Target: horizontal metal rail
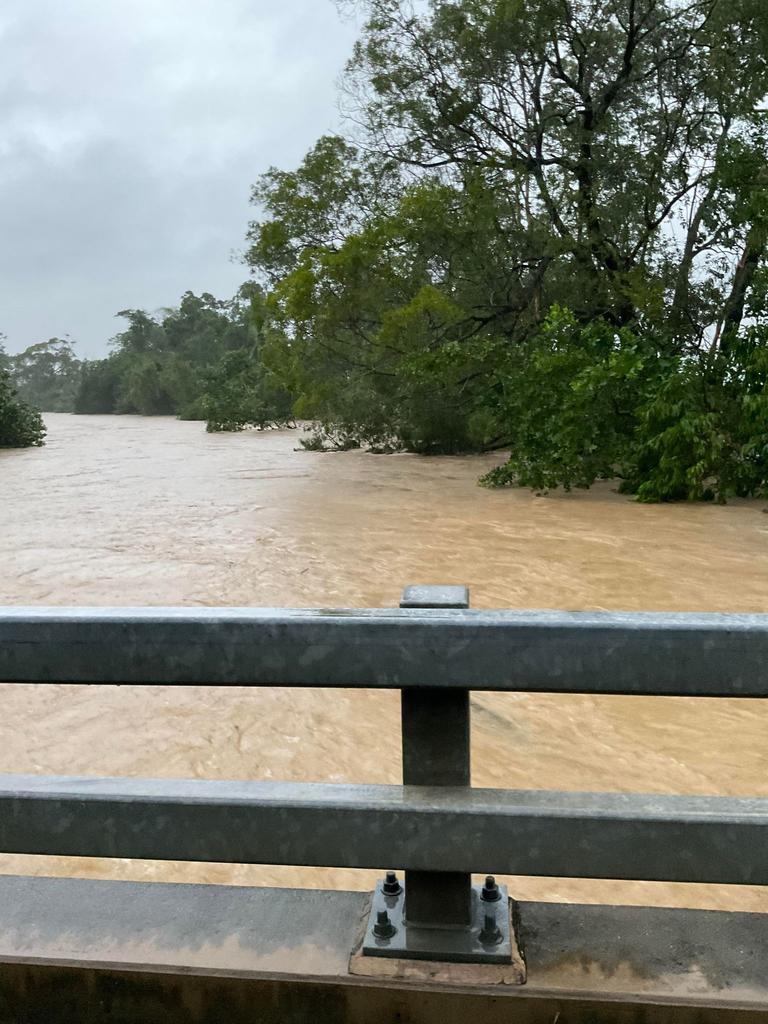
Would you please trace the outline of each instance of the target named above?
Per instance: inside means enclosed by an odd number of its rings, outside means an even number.
[[[11,853],[369,868],[392,864],[415,870],[476,871],[547,876],[729,883],[768,884],[768,799],[476,789],[461,787],[340,786],[319,784],[82,778],[1,775],[0,780],[0,850]]]
[[[234,608],[80,609],[7,608],[0,610],[0,681],[126,684],[177,684],[394,688],[411,687],[620,694],[768,697],[768,615],[531,612],[448,610],[283,610]]]

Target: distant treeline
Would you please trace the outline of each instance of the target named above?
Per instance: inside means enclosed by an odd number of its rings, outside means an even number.
[[[264,300],[258,286],[247,284],[230,300],[220,300],[209,294],[185,293],[178,306],[153,315],[139,309],[124,309],[117,314],[128,326],[113,339],[111,355],[100,360],[80,360],[69,340],[55,338],[32,345],[16,356],[0,352],[0,360],[17,395],[16,400],[43,411],[85,414],[108,414],[175,415],[184,419],[205,420],[209,430],[238,430],[248,425],[261,426],[286,423],[292,419],[292,398],[264,367],[260,354],[264,343],[260,310]]]

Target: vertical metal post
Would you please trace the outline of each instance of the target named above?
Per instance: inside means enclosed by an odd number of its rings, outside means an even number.
[[[444,962],[512,965],[514,940],[507,889],[488,875],[483,886],[472,886],[470,873],[440,871],[438,852],[435,871],[405,869],[405,887],[398,881],[396,872],[390,870],[374,890],[361,955]],[[470,785],[470,703],[469,686],[446,689],[403,687],[401,693],[403,779],[404,785],[466,787]],[[411,586],[404,590],[399,607],[406,609],[468,609],[469,589],[463,586]]]
[[[403,783],[407,785],[434,786],[470,786],[470,714],[469,689],[440,690],[404,688],[401,693]],[[409,926],[433,928],[469,928],[472,921],[472,898],[471,875],[467,873],[406,870],[405,875],[405,916]],[[465,609],[469,607],[469,590],[463,586],[413,586],[405,588],[400,604],[401,608]]]

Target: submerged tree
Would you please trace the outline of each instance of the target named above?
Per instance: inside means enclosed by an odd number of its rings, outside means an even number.
[[[249,350],[241,349],[226,354],[209,375],[201,402],[209,432],[238,431],[250,426],[261,428],[286,426],[293,423],[292,396],[276,382],[259,357],[258,349]]]
[[[0,448],[16,448],[38,446],[44,444],[45,428],[40,413],[21,400],[12,384],[10,372],[0,366]]]

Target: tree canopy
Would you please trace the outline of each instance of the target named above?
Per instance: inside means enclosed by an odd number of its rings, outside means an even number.
[[[248,260],[266,292],[273,341],[264,355],[276,376],[297,396],[296,413],[319,420],[326,441],[444,452],[509,447],[511,460],[485,482],[587,487],[596,478],[619,475],[624,488],[649,500],[765,493],[768,453],[765,362],[768,219],[768,7],[760,0],[441,0],[413,6],[401,0],[364,0],[365,24],[344,78],[344,99],[356,129],[354,138],[322,137],[295,171],[270,170],[253,189],[261,216],[251,225]]]
[[[27,405],[18,395],[12,381],[9,365],[11,358],[4,350],[2,336],[0,336],[0,448],[17,448],[43,445],[45,435],[45,428],[39,412]]]
[[[136,413],[146,415],[178,415],[184,418],[202,418],[201,400],[205,384],[205,375],[227,351],[251,345],[247,296],[242,294],[230,301],[219,300],[208,292],[198,296],[188,291],[182,297],[178,306],[153,314],[140,309],[128,308],[116,313],[127,325],[112,341],[113,352],[105,359],[92,362],[86,366],[74,405],[75,412],[84,413]]]
[[[185,292],[178,305],[153,313],[129,307],[116,314],[127,325],[112,340],[112,352],[104,359],[78,360],[70,342],[57,338],[30,346],[18,355],[8,355],[0,345],[0,368],[7,372],[7,381],[23,403],[48,411],[105,414],[176,415],[186,419],[205,419],[209,430],[239,430],[251,425],[260,427],[293,422],[292,397],[263,362],[262,351],[267,341],[262,290],[250,281],[230,300],[221,300],[208,293]]]
[[[262,342],[258,311],[262,299],[259,287],[246,283],[232,300],[222,301],[209,294],[185,293],[178,307],[167,309],[154,316],[140,309],[126,309],[117,314],[128,324],[113,340],[114,351],[108,358],[85,363],[73,408],[77,413],[136,413],[144,415],[177,415],[186,419],[206,419],[210,430],[237,430],[249,425],[262,426],[291,419],[291,400],[264,369],[260,356]]]
[[[72,411],[75,395],[79,386],[82,363],[76,356],[72,345],[68,340],[52,338],[47,341],[33,344],[17,355],[7,357],[7,365],[20,398],[26,402],[44,411],[55,412],[65,412]]]

